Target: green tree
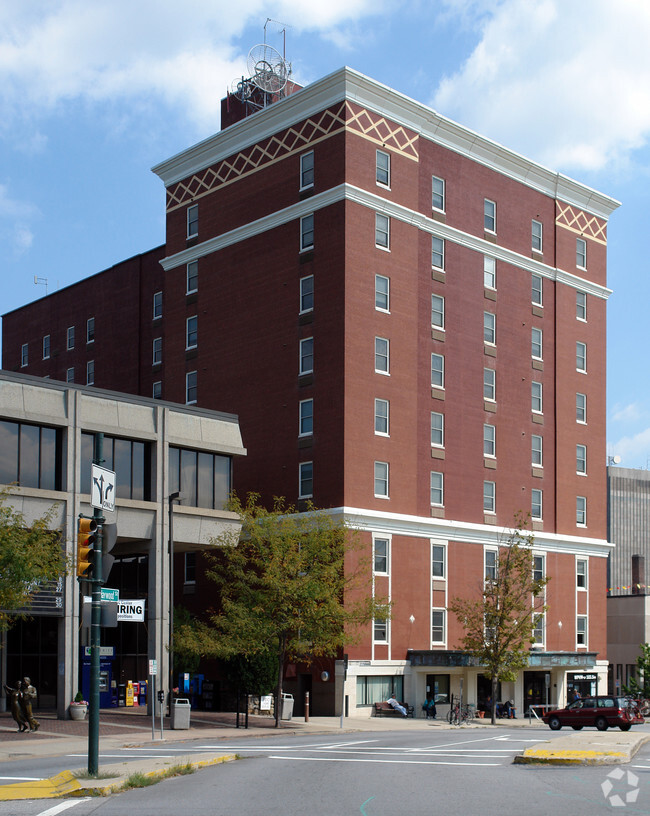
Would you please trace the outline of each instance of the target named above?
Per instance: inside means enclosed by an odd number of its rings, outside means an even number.
[[[641,653],[637,657],[636,661],[637,669],[637,676],[630,678],[629,685],[623,685],[623,690],[625,694],[637,698],[650,698],[650,643],[640,644]]]
[[[484,668],[484,673],[492,682],[492,701],[491,720],[495,723],[498,682],[514,681],[521,670],[528,665],[529,649],[534,640],[533,631],[537,622],[546,609],[544,602],[544,590],[549,578],[535,577],[532,549],[534,536],[526,530],[527,518],[519,513],[515,519],[515,527],[499,546],[495,575],[487,575],[481,585],[479,598],[455,597],[449,605],[449,609],[458,619],[466,631],[459,647],[475,657]]]
[[[241,535],[229,531],[212,542],[218,546],[206,574],[217,584],[220,607],[210,614],[208,623],[197,626],[180,626],[174,642],[201,655],[228,658],[239,655],[249,658],[271,652],[275,657],[277,674],[276,697],[276,726],[280,725],[280,706],[284,660],[309,662],[313,657],[334,656],[347,644],[355,642],[359,635],[359,628],[380,614],[384,617],[390,614],[386,599],[375,599],[372,594],[370,564],[360,553],[361,543],[357,534],[325,512],[311,508],[301,514],[278,498],[270,511],[260,505],[258,494],[249,494],[245,504],[235,496],[229,505],[241,518]]]
[[[10,492],[4,489],[0,495],[0,631],[7,630],[16,618],[24,616],[42,583],[57,579],[66,573],[66,559],[62,548],[60,531],[51,529],[53,522],[56,506],[52,507],[41,517],[28,525],[22,513],[13,508],[9,502]]]

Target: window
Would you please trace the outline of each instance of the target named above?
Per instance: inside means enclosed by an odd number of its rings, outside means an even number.
[[[433,176],[432,179],[432,208],[444,212],[445,210],[445,182],[443,179]]]
[[[389,187],[390,185],[390,155],[382,151],[378,150],[376,152],[376,181],[378,185]]]
[[[314,279],[313,274],[300,279],[300,313],[302,314],[312,311],[314,306]]]
[[[533,381],[531,384],[531,410],[535,413],[543,413],[543,391],[541,383]]]
[[[434,447],[444,447],[444,414],[437,412],[431,412],[431,445]]]
[[[389,675],[380,676],[373,675],[369,676],[357,676],[356,690],[357,702],[357,707],[366,706],[370,706],[376,702],[381,702],[386,700],[393,694],[397,700],[404,700],[403,687],[403,676]]]
[[[313,434],[313,399],[308,399],[299,402],[299,436],[303,437],[308,436]]]
[[[443,545],[432,544],[432,578],[446,578],[446,547]]]
[[[484,551],[484,572],[486,581],[497,581],[498,563],[498,550],[486,549]]]
[[[484,312],[484,342],[493,346],[496,342],[496,315],[490,312]]]
[[[375,226],[375,243],[377,247],[389,249],[389,228],[390,224],[388,216],[376,213]]]
[[[436,236],[432,236],[432,267],[439,269],[444,271],[445,265],[445,240]]]
[[[533,274],[532,277],[532,285],[531,300],[534,305],[543,306],[543,280],[541,276]]]
[[[300,218],[300,252],[314,248],[314,217],[313,213]]]
[[[186,319],[186,350],[196,348],[198,344],[198,317],[195,315]]]
[[[75,345],[75,327],[73,326],[67,329],[67,350],[73,350]]]
[[[587,369],[587,348],[585,343],[577,341],[576,344],[576,370],[582,372],[586,373]]]
[[[189,239],[198,235],[198,205],[193,205],[188,207],[187,212],[187,238]]]
[[[152,388],[152,395],[153,399],[162,399],[162,381],[154,381]]]
[[[445,643],[445,609],[432,609],[432,643]]]
[[[484,230],[492,233],[496,233],[496,203],[488,199],[484,199]]]
[[[158,337],[153,339],[153,349],[152,364],[154,365],[158,364],[162,362],[162,338]]]
[[[197,402],[198,381],[198,375],[197,371],[194,371],[186,373],[186,404],[193,404]]]
[[[87,362],[86,369],[86,385],[94,385],[95,379],[95,373],[94,360],[92,360]]]
[[[4,485],[16,483],[22,487],[30,487],[54,490],[61,490],[64,471],[64,462],[62,448],[62,431],[51,427],[35,425],[0,419],[0,483]],[[84,484],[90,485],[90,477]]]
[[[314,186],[314,151],[309,152],[300,156],[300,190]]]
[[[386,538],[373,538],[373,568],[375,573],[388,574],[389,560],[389,540]]]
[[[534,359],[543,360],[543,334],[541,329],[533,327],[531,331],[531,354]]]
[[[74,367],[72,367],[67,369],[66,374],[66,382],[69,383],[74,383]]]
[[[430,475],[430,503],[434,506],[444,506],[444,478],[443,473],[432,471]]]
[[[495,439],[496,431],[495,426],[488,424],[484,424],[483,428],[484,446],[484,456],[493,457],[496,455],[496,444]]]
[[[483,506],[484,512],[491,513],[495,513],[495,482],[491,481],[484,481],[483,486]]]
[[[534,615],[533,620],[532,641],[533,643],[543,645],[545,638],[545,617],[542,613]]]
[[[532,221],[532,230],[531,234],[532,238],[532,250],[541,253],[543,249],[543,227],[542,223],[534,219]]]
[[[533,489],[531,492],[531,516],[533,519],[540,520],[542,519],[543,502],[543,493],[541,489]]]
[[[533,580],[538,581],[543,580],[545,576],[545,555],[533,555]]]
[[[183,495],[183,505],[213,509],[224,509],[231,493],[231,457],[190,449],[169,446],[170,492],[180,491]]]
[[[186,294],[195,293],[198,289],[198,261],[194,261],[187,264],[186,273]]]
[[[586,269],[586,259],[587,249],[586,240],[577,237],[576,242],[576,266],[580,268]]]
[[[531,435],[531,453],[532,465],[540,467],[543,467],[543,437],[539,435]]]
[[[314,345],[313,336],[300,341],[299,348],[299,375],[309,374],[313,372],[313,361]]]
[[[375,308],[380,311],[389,312],[390,306],[390,278],[377,274],[375,277]]]
[[[576,524],[580,526],[586,526],[587,522],[587,502],[586,497],[580,496],[576,496]]]
[[[495,386],[496,380],[496,373],[494,369],[488,368],[484,368],[484,381],[483,385],[484,395],[484,399],[491,401],[496,401],[496,390]]]
[[[50,335],[44,335],[42,343],[42,349],[43,359],[49,359],[50,355]]]
[[[379,435],[388,436],[389,434],[389,401],[384,399],[375,399],[375,434]]]
[[[375,618],[373,625],[373,641],[384,643],[388,641],[388,623],[387,618]],[[391,687],[391,694],[393,693]]]
[[[576,318],[580,320],[587,321],[587,296],[586,292],[581,291],[577,290],[576,293]]]
[[[492,289],[496,289],[496,262],[495,258],[488,256],[484,256],[484,287]]]
[[[445,301],[444,297],[434,294],[432,296],[431,322],[433,327],[444,329],[445,323],[445,310],[444,312]]]
[[[431,358],[431,381],[432,387],[444,388],[444,356],[436,353],[432,353]]]
[[[377,337],[375,339],[375,372],[385,374],[389,374],[390,370],[389,363],[389,340],[385,338]]]
[[[299,498],[304,499],[313,497],[313,462],[305,462],[299,464]]]
[[[376,461],[374,464],[374,496],[378,498],[389,498],[389,464],[385,462],[380,462]]]
[[[585,445],[581,444],[576,444],[576,472],[579,474],[586,475],[587,471],[587,449]]]
[[[184,555],[184,584],[196,584],[196,552],[186,552]]]
[[[88,344],[94,342],[95,336],[95,319],[96,318],[92,317],[87,320],[86,333],[87,339],[86,341]]]
[[[576,623],[576,644],[579,648],[580,646],[587,647],[587,616],[577,616]]]
[[[576,393],[576,421],[580,423],[587,423],[587,398],[585,394],[581,393]]]
[[[158,319],[162,317],[163,293],[160,291],[153,294],[153,320]]]

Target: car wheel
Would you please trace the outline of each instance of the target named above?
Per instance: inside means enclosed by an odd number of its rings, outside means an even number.
[[[627,723],[629,724],[623,724],[619,726],[621,731],[629,731],[631,727],[631,723]]]
[[[574,725],[571,727],[575,730],[581,730],[583,727],[583,725]]]
[[[549,719],[548,724],[551,730],[560,730],[562,726],[560,719],[556,716],[553,716]]]
[[[608,727],[607,720],[601,716],[596,719],[595,724],[596,728],[600,731],[606,731]]]

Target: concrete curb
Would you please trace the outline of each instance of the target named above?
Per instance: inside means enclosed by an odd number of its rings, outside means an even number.
[[[585,736],[572,735],[562,738],[557,738],[536,746],[525,749],[521,755],[514,757],[514,764],[582,765],[607,765],[628,763],[641,747],[650,740],[650,734],[601,734],[591,740],[589,749],[585,744]]]

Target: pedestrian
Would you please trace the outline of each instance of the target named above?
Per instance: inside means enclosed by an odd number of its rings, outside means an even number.
[[[20,700],[23,717],[29,723],[30,731],[36,732],[40,726],[40,724],[33,715],[32,704],[37,698],[37,693],[36,688],[32,685],[29,677],[24,677],[20,686],[22,694]]]
[[[386,702],[394,709],[400,712],[404,718],[408,717],[407,710],[392,696]]]
[[[4,690],[7,697],[10,701],[10,707],[12,716],[18,726],[18,731],[21,732],[28,730],[28,726],[27,721],[23,714],[21,703],[22,698],[21,681],[17,680],[12,688],[4,683]]]

